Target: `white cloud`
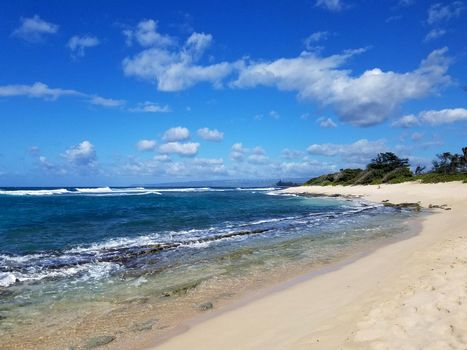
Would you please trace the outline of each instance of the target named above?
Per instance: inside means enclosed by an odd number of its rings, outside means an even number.
[[[307,152],[312,155],[316,155],[332,157],[340,156],[343,161],[348,164],[350,163],[355,164],[366,164],[367,161],[378,154],[378,153],[388,151],[388,148],[383,140],[369,141],[366,139],[361,139],[351,144],[333,144],[329,143],[323,144],[312,144],[307,148]]]
[[[105,98],[98,96],[92,96],[89,101],[91,104],[106,107],[118,107],[123,105],[127,102],[125,100],[113,99],[109,98]]]
[[[160,162],[169,162],[171,161],[170,157],[166,154],[164,154],[160,155],[154,156],[153,160]]]
[[[414,71],[403,73],[389,71],[385,72],[378,68],[368,70],[359,76],[354,77],[348,69],[341,69],[342,65],[347,62],[349,58],[364,51],[363,49],[344,52],[343,54],[326,57],[320,57],[313,53],[305,52],[298,57],[289,59],[284,58],[269,62],[250,62],[241,69],[238,78],[230,85],[240,88],[251,88],[262,85],[267,86],[272,86],[285,91],[297,91],[300,98],[315,101],[325,106],[332,106],[344,122],[359,126],[367,126],[382,123],[404,102],[423,97],[431,93],[437,88],[451,81],[446,74],[450,60],[444,56],[448,50],[444,48],[432,52]]]
[[[166,153],[168,154],[173,153],[178,154],[182,156],[195,156],[198,152],[200,145],[199,143],[189,142],[184,143],[176,142],[170,142],[160,145],[158,149],[160,153]]]
[[[94,145],[90,142],[86,140],[76,145],[71,147],[67,149],[63,155],[66,160],[73,166],[78,167],[95,168],[97,159]]]
[[[294,159],[299,158],[304,156],[304,152],[295,150],[291,150],[287,148],[281,152],[282,157],[286,159]]]
[[[331,34],[327,31],[319,31],[311,34],[304,40],[304,46],[307,50],[312,51],[314,51],[320,48],[315,46],[318,42],[323,41],[328,39]]]
[[[171,112],[171,108],[167,105],[163,105],[163,106],[153,102],[145,101],[147,102],[142,103],[138,103],[136,107],[128,109],[130,112],[141,113],[164,113]]]
[[[431,5],[428,11],[428,16],[427,23],[432,24],[448,21],[454,18],[458,18],[465,9],[465,6],[462,1],[453,1],[450,3],[438,3]]]
[[[123,33],[126,38],[126,42],[128,46],[132,45],[134,41],[138,42],[141,46],[145,47],[156,46],[167,46],[172,45],[175,43],[174,39],[167,35],[160,34],[157,30],[158,22],[151,19],[147,19],[149,20],[144,20],[138,23],[138,25],[134,28],[124,30]]]
[[[315,43],[320,41],[325,40],[329,37],[330,33],[327,31],[317,31],[319,32],[315,32],[308,36],[306,40],[305,38],[305,41],[311,43]]]
[[[190,133],[188,129],[184,127],[177,127],[171,128],[166,131],[163,136],[164,141],[169,142],[176,141],[180,141],[188,139],[190,137]]]
[[[452,123],[460,121],[467,121],[467,109],[463,108],[456,108],[452,109],[445,109],[436,111],[436,110],[423,111],[419,113],[418,117],[421,122],[425,122],[434,125],[445,124]]]
[[[407,115],[403,116],[399,119],[392,123],[392,126],[395,127],[406,128],[410,128],[416,126],[418,126],[420,124],[418,119],[415,115],[411,114],[409,115]]]
[[[87,101],[91,104],[106,107],[117,107],[126,103],[126,101],[101,97],[102,96],[88,94],[71,89],[51,88],[47,85],[41,82],[36,82],[31,85],[25,85],[17,84],[0,86],[0,97],[16,97],[23,96],[33,98],[40,98],[53,101],[61,97],[68,96],[87,98]]]
[[[85,49],[88,48],[97,46],[101,43],[100,42],[98,38],[94,36],[79,36],[75,35],[68,40],[67,46],[72,52],[73,54],[77,56],[82,57],[85,55]]]
[[[207,141],[219,142],[223,139],[224,135],[224,133],[216,129],[211,129],[204,127],[206,128],[199,128],[197,132],[198,136]]]
[[[330,11],[336,12],[341,11],[344,7],[344,5],[342,1],[340,0],[316,0],[316,6],[319,7],[326,9]]]
[[[331,118],[327,117],[320,117],[322,118],[318,118],[317,121],[321,127],[328,128],[336,128],[337,126],[337,125]]]
[[[246,159],[247,162],[253,164],[264,164],[269,161],[269,157],[266,156],[266,152],[262,147],[258,146],[251,148],[246,148],[240,143],[236,143],[231,146],[230,158],[237,162],[242,162]]]
[[[266,155],[260,154],[252,154],[248,156],[247,160],[249,163],[256,164],[265,164],[269,162],[271,160]]]
[[[467,121],[467,109],[461,108],[454,108],[452,109],[432,110],[422,111],[416,116],[412,114],[403,116],[392,124],[393,126],[400,127],[408,128],[426,123],[432,125],[448,124],[461,121]]]
[[[329,173],[337,171],[337,167],[333,164],[310,159],[304,159],[296,162],[284,162],[276,163],[272,164],[272,168],[271,175],[274,175],[279,178],[290,177],[309,177],[320,175],[324,173]]]
[[[447,31],[443,29],[437,28],[430,30],[430,32],[426,35],[424,40],[427,41],[429,41],[434,40],[443,36],[447,33]]]
[[[224,78],[232,72],[234,64],[225,62],[209,65],[201,65],[197,64],[207,48],[212,44],[212,36],[209,34],[193,32],[181,47],[168,47],[168,45],[157,45],[157,40],[138,41],[145,49],[134,56],[125,58],[122,63],[123,69],[125,75],[149,80],[156,79],[158,91],[179,91],[190,87],[200,82],[207,82],[216,87],[220,87]]]
[[[45,84],[40,82],[36,82],[31,85],[8,85],[0,86],[0,96],[5,97],[24,96],[38,98],[43,98],[49,100],[55,100],[60,97],[65,96],[84,96],[86,95],[75,90],[56,88],[50,88]]]
[[[139,151],[153,151],[156,147],[157,144],[155,140],[150,140],[144,139],[139,141],[138,141],[136,146]]]
[[[32,43],[36,43],[44,41],[46,35],[55,34],[58,32],[59,26],[53,23],[47,22],[42,19],[37,15],[32,16],[34,17],[28,18],[20,18],[21,25],[16,29],[12,32],[12,36],[19,38]]]
[[[230,154],[230,158],[235,161],[243,161],[245,156],[245,153],[248,151],[243,147],[242,143],[236,143],[232,145]]]

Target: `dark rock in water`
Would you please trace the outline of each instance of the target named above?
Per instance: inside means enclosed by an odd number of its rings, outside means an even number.
[[[11,316],[11,314],[7,311],[0,311],[0,321],[4,320]]]
[[[412,210],[416,211],[420,211],[421,210],[421,206],[420,203],[400,203],[396,204],[394,203],[386,202],[382,204],[387,207],[392,207],[397,209],[401,209],[403,208]]]
[[[133,332],[138,332],[151,330],[156,322],[159,320],[155,319],[152,319],[154,320],[148,320],[148,321],[136,324],[131,328]]]
[[[105,335],[103,336],[98,336],[90,338],[87,343],[86,342],[82,349],[92,349],[109,344],[110,343],[116,339],[115,336]]]
[[[149,298],[148,297],[144,297],[139,296],[135,297],[123,300],[117,302],[117,304],[146,304],[149,300]]]
[[[167,291],[162,293],[162,297],[182,296],[187,294],[190,290],[195,289],[202,281],[203,280],[198,280],[196,281],[177,286],[173,290]]]
[[[205,311],[209,310],[213,308],[213,304],[211,302],[207,302],[202,304],[201,303],[198,307],[201,311]]]

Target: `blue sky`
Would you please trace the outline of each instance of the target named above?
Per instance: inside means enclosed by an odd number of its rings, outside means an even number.
[[[362,166],[379,152],[392,151],[411,160],[413,165],[430,163],[435,154],[444,151],[459,152],[467,143],[467,3],[463,1],[388,0],[383,2],[366,0],[248,1],[163,1],[68,1],[65,8],[62,1],[5,1],[0,14],[0,186],[121,185],[211,179],[280,178],[309,177],[341,168]]]

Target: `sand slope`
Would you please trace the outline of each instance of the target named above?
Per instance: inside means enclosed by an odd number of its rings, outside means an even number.
[[[406,183],[397,185],[336,187],[298,187],[287,190],[293,193],[360,195],[372,201],[419,202],[425,207],[431,204],[447,204],[452,210],[437,210],[423,221],[421,233],[415,237],[386,246],[356,261],[331,272],[306,280],[195,324],[190,325],[187,330],[155,348],[160,349],[389,349],[467,349],[467,185],[460,183],[425,185],[414,183]]]

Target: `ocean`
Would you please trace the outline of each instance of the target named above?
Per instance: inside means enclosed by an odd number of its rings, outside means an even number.
[[[300,274],[359,254],[391,240],[408,236],[407,223],[413,213],[368,202],[341,198],[309,197],[282,194],[275,188],[147,188],[143,187],[117,188],[0,188],[0,348],[43,349],[86,348],[87,344],[104,339],[113,344],[147,337],[160,338],[185,320],[221,307],[240,297]]]

